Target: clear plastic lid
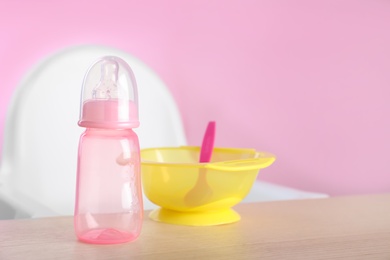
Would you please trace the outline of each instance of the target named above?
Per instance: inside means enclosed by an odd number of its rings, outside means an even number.
[[[87,72],[84,79],[81,101],[80,118],[78,124],[83,127],[94,128],[107,128],[116,129],[133,128],[139,126],[138,109],[138,101],[136,81],[133,72],[127,63],[123,60],[117,57],[111,56],[107,56],[100,59],[91,66]]]

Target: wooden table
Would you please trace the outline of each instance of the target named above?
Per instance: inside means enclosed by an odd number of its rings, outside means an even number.
[[[0,221],[0,260],[17,259],[183,259],[298,259],[390,259],[390,194],[376,195],[341,197],[336,198],[241,204],[234,208],[242,215],[242,220],[235,224],[207,227],[196,227],[178,226],[154,222],[148,219],[146,214],[142,233],[138,240],[132,243],[103,246],[91,245],[78,242],[74,236],[72,217],[60,217],[24,220],[10,220]]]

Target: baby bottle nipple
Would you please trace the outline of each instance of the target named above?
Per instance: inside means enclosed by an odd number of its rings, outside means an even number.
[[[138,111],[138,102],[136,82],[133,72],[127,63],[121,59],[111,56],[107,56],[100,59],[89,68],[83,82],[83,88],[81,100],[81,105],[79,125],[83,127],[94,128],[125,129],[133,128],[139,126]]]
[[[92,95],[94,99],[103,99],[118,98],[118,88],[117,84],[118,76],[118,67],[119,67],[117,62],[113,60],[107,60],[101,64],[101,75],[100,80],[98,84],[93,90],[93,95]]]

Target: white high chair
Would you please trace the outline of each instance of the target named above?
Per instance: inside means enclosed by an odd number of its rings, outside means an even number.
[[[1,163],[0,179],[1,183],[0,189],[9,204],[16,205],[31,216],[68,215],[73,214],[74,206],[78,139],[84,129],[77,125],[79,114],[81,87],[84,75],[91,64],[100,57],[108,55],[119,56],[127,62],[133,70],[137,81],[138,87],[140,119],[141,125],[136,131],[139,137],[141,147],[176,146],[187,144],[182,123],[176,104],[167,88],[157,75],[147,66],[142,62],[129,54],[116,49],[99,46],[78,46],[58,53],[45,60],[35,67],[24,79],[17,89],[8,112],[4,134],[3,157]],[[152,207],[151,203],[145,199],[145,207]]]
[[[7,218],[38,217],[60,215],[72,215],[74,208],[78,139],[84,129],[77,125],[79,114],[81,87],[84,75],[88,68],[94,61],[103,56],[112,55],[118,56],[128,62],[135,74],[138,86],[140,119],[141,124],[139,128],[135,130],[139,136],[141,148],[186,145],[186,140],[182,123],[178,109],[175,102],[167,88],[155,73],[143,63],[126,52],[111,48],[99,46],[79,46],[70,48],[53,55],[34,67],[21,83],[13,97],[7,116],[4,134],[3,156],[1,161],[0,176],[0,210],[2,200],[4,205],[15,208],[15,214]],[[304,192],[271,184],[257,182],[249,195],[244,201],[252,201],[317,197],[321,197],[325,195]],[[145,210],[156,207],[144,197]]]

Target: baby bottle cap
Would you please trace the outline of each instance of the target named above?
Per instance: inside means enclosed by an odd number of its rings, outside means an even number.
[[[133,72],[127,63],[123,60],[117,57],[111,56],[106,56],[95,62],[88,70],[83,81],[80,111],[80,119],[78,123],[81,127],[96,128],[102,128],[121,129],[139,127],[138,108],[138,101],[136,81]]]

